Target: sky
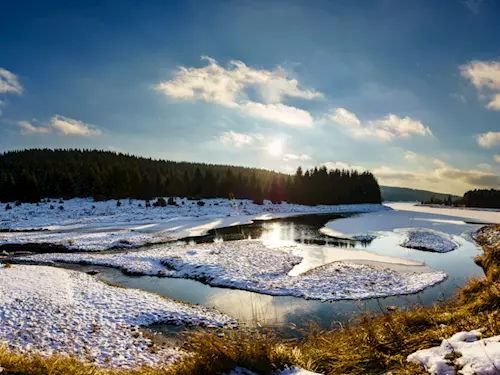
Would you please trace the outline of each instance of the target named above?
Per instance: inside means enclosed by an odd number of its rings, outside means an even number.
[[[163,159],[249,166],[293,173],[300,164],[303,168],[325,165],[329,168],[349,168],[372,171],[382,185],[409,187],[458,194],[474,188],[500,188],[500,173],[500,2],[489,0],[379,0],[297,1],[293,0],[73,1],[21,1],[2,3],[0,15],[0,151],[28,148],[97,148]]]

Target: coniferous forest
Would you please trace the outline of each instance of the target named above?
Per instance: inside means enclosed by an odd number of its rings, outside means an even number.
[[[230,198],[251,199],[257,202],[268,199],[276,203],[284,201],[308,205],[325,204],[380,203],[381,197],[378,182],[371,173],[343,170],[327,170],[325,166],[306,171],[299,167],[295,175],[289,175],[261,169],[232,166],[158,160],[107,151],[67,149],[29,149],[31,150],[11,151],[0,154],[0,201],[5,202],[19,201],[26,202],[36,202],[45,197],[62,197],[66,199],[77,197],[92,197],[97,200],[132,198],[148,200],[159,196],[172,196],[198,198]]]
[[[469,191],[465,193],[461,203],[462,204],[468,207],[494,208],[500,208],[500,190],[490,189],[483,189],[481,190],[475,190]]]

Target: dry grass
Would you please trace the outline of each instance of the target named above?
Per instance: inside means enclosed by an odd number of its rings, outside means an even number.
[[[71,359],[27,357],[8,353],[0,349],[0,366],[4,368],[3,374],[52,375],[66,374],[87,375],[121,374],[126,375],[183,375],[187,374],[198,375],[221,374],[239,366],[247,368],[259,374],[267,374],[291,364],[324,374],[379,375],[390,371],[395,375],[426,374],[424,370],[415,365],[406,362],[407,355],[419,349],[439,345],[443,339],[459,331],[469,330],[485,327],[487,336],[500,334],[500,244],[486,243],[488,231],[500,230],[500,226],[484,229],[477,238],[484,248],[484,254],[475,261],[485,269],[486,278],[471,280],[468,285],[459,291],[455,300],[428,308],[414,308],[408,311],[397,310],[392,312],[385,311],[378,314],[366,315],[358,321],[340,329],[323,330],[311,324],[300,339],[285,342],[272,333],[243,330],[230,331],[218,336],[217,332],[199,331],[187,333],[185,349],[194,354],[186,357],[167,369],[138,369],[133,371],[100,370]]]

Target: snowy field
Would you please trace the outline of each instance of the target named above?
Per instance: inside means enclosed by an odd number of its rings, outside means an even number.
[[[468,332],[460,332],[447,339],[443,340],[440,346],[428,349],[420,350],[408,356],[407,361],[422,365],[429,374],[436,375],[450,375],[457,374],[457,367],[459,374],[468,375],[496,375],[500,374],[500,336],[481,339],[481,330],[475,330]]]
[[[304,214],[325,213],[354,213],[371,212],[390,209],[382,205],[374,204],[318,206],[305,206],[293,204],[273,204],[268,201],[263,205],[257,205],[248,200],[209,199],[201,201],[205,205],[199,206],[197,201],[190,201],[186,199],[177,199],[177,205],[173,206],[145,208],[145,201],[124,200],[118,208],[116,200],[95,203],[90,199],[71,199],[60,204],[52,202],[48,203],[13,205],[12,210],[0,210],[0,236],[0,246],[34,243],[39,244],[52,244],[62,246],[70,250],[96,251],[119,247],[124,248],[164,242],[186,237],[205,235],[209,230],[238,225],[249,224],[254,220],[266,220]],[[25,231],[15,233],[6,231]]]
[[[69,254],[39,254],[21,258],[17,260],[44,263],[51,262],[82,263],[115,267],[133,274],[196,279],[213,286],[237,288],[272,295],[285,295],[327,301],[346,299],[359,299],[413,293],[444,280],[447,274],[422,267],[422,272],[398,272],[384,263],[360,264],[347,261],[330,263],[299,274],[290,274],[295,265],[301,262],[301,257],[296,255],[293,247],[269,247],[261,240],[247,240],[195,245],[171,246],[163,245],[143,251],[113,254],[91,254],[87,253]],[[402,262],[397,257],[395,262]]]
[[[183,355],[177,349],[156,347],[152,350],[151,341],[143,336],[139,328],[158,322],[219,327],[236,325],[234,321],[227,316],[202,307],[188,305],[168,300],[156,295],[138,290],[111,287],[84,273],[51,267],[16,265],[7,268],[0,265],[0,345],[5,344],[9,349],[32,354],[35,352],[43,356],[66,353],[100,366],[121,367],[152,366],[167,364]]]

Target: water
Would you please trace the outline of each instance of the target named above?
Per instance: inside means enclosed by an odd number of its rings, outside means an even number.
[[[340,216],[324,215],[310,215],[267,222],[257,222],[251,225],[226,228],[215,231],[206,236],[190,239],[199,242],[213,241],[217,237],[226,241],[250,237],[263,239],[269,243],[287,241],[299,242],[304,261],[291,272],[299,273],[329,262],[339,260],[352,260],[365,263],[376,262],[384,262],[387,256],[404,258],[422,262],[434,269],[446,272],[450,276],[444,282],[413,295],[382,298],[360,301],[349,301],[323,302],[283,296],[270,296],[242,290],[212,287],[194,280],[151,277],[147,276],[127,276],[118,270],[106,267],[84,266],[71,266],[84,270],[100,270],[99,279],[126,287],[143,289],[177,300],[212,307],[239,320],[241,324],[252,326],[266,326],[288,331],[301,328],[309,323],[314,322],[325,328],[345,323],[354,317],[369,310],[379,311],[387,306],[411,307],[416,304],[429,305],[453,295],[457,287],[463,286],[470,277],[482,275],[482,270],[473,262],[473,258],[479,254],[479,248],[464,238],[459,238],[460,247],[454,251],[443,254],[407,249],[398,246],[401,238],[396,235],[385,235],[369,243],[335,239],[318,232],[328,221],[337,220]],[[401,271],[418,269],[423,267],[408,264],[401,258],[401,262],[392,260],[387,266]],[[156,324],[155,329],[168,335],[172,333],[171,327]],[[455,225],[465,225],[463,221],[454,221]]]

